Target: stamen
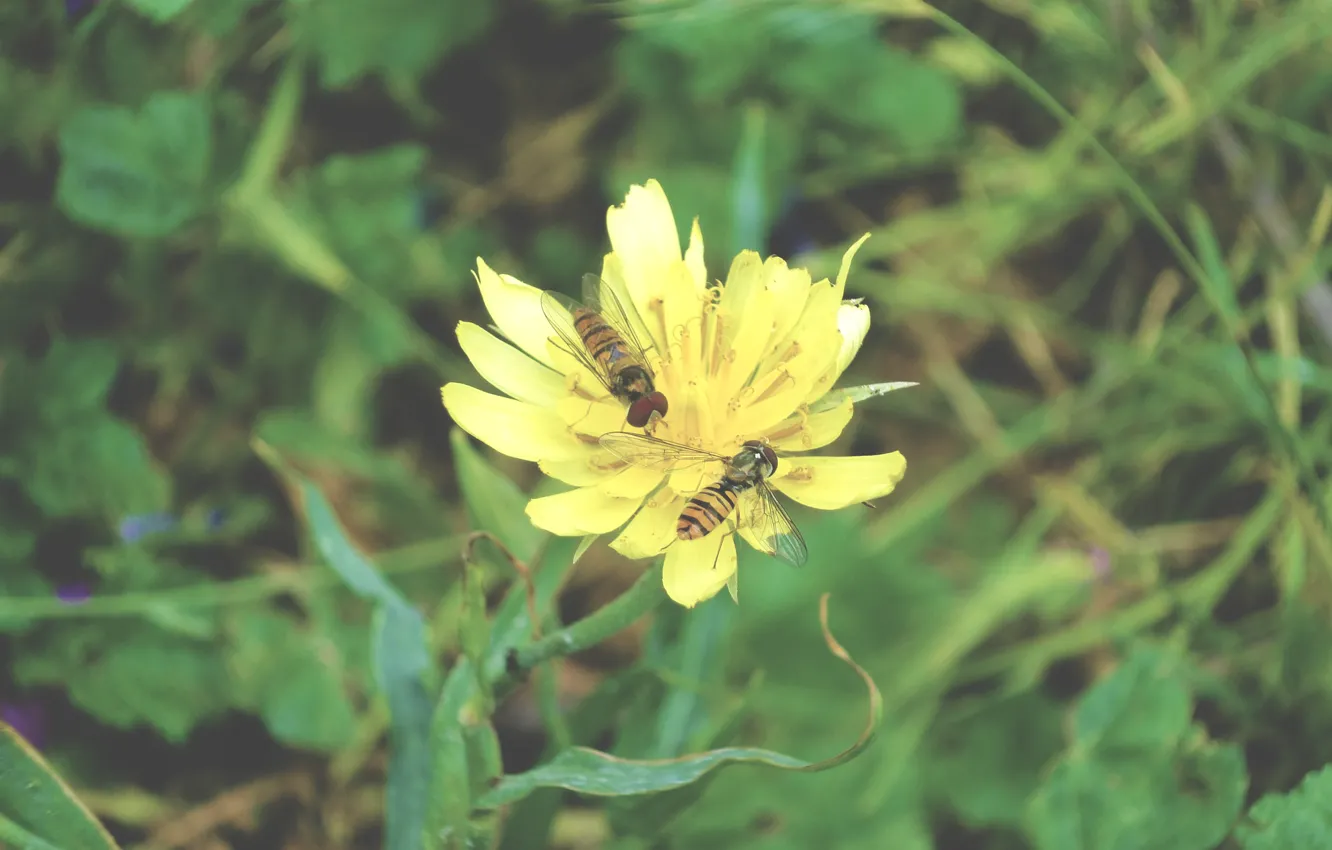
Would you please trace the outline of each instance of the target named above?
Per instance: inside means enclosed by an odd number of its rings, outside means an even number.
[[[806,482],[812,480],[814,476],[813,470],[807,466],[796,466],[785,476],[788,480],[792,480],[802,482]]]

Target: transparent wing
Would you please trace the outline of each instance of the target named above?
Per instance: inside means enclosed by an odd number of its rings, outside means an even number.
[[[802,535],[766,482],[760,480],[754,488],[756,497],[749,525],[765,553],[796,567],[802,566],[807,561],[808,549]]]
[[[627,293],[617,293],[616,288],[596,274],[586,274],[583,279],[583,292],[584,303],[597,312],[621,335],[637,357],[647,366],[646,352],[655,348],[649,335],[646,345],[643,338],[646,328]]]
[[[542,310],[551,326],[557,335],[557,345],[585,366],[588,371],[596,377],[609,393],[613,393],[608,377],[586,349],[573,323],[572,316],[574,310],[583,306],[561,294],[549,291],[543,291],[540,298]]]
[[[625,432],[611,432],[600,436],[599,441],[601,446],[628,463],[664,471],[674,471],[707,462],[729,462],[727,457],[684,445],[644,435]]]

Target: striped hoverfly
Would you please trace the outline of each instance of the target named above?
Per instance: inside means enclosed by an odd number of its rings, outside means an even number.
[[[654,372],[648,363],[646,349],[636,329],[643,326],[626,294],[623,301],[598,275],[584,275],[582,290],[583,304],[555,292],[543,291],[541,298],[542,311],[558,336],[558,345],[586,367],[612,395],[627,405],[627,423],[638,428],[646,426],[654,414],[665,416],[668,410],[668,402],[664,394],[656,389]]]
[[[763,441],[747,440],[733,457],[729,457],[644,435],[616,432],[601,435],[600,445],[628,463],[666,472],[670,472],[709,462],[720,462],[723,466],[722,477],[698,491],[686,504],[677,520],[676,533],[679,540],[699,540],[723,525],[729,525],[731,534],[743,525],[753,531],[753,545],[769,555],[797,567],[807,562],[808,550],[803,537],[767,483],[778,467],[778,458],[774,450]],[[756,496],[745,506],[749,514],[741,518],[738,510],[742,495],[752,490]]]

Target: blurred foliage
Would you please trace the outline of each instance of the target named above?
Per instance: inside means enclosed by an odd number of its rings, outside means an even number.
[[[1330,267],[1332,19],[1323,0],[812,2],[805,0],[20,0],[0,5],[0,712],[45,758],[0,726],[0,845],[103,846],[79,799],[124,846],[185,847],[659,847],[1053,850],[1332,848],[1332,625]],[[531,465],[489,455],[450,429],[436,390],[446,379],[481,384],[452,339],[458,320],[488,322],[470,276],[477,256],[533,284],[569,292],[607,249],[604,209],[645,178],[660,179],[683,229],[699,216],[711,275],[721,277],[737,249],[756,247],[828,275],[847,242],[870,230],[848,288],[871,305],[875,325],[846,382],[919,381],[922,386],[860,404],[855,424],[830,454],[902,449],[910,472],[891,499],[828,516],[796,511],[813,556],[801,572],[745,553],[739,606],[723,595],[688,612],[672,609],[597,646],[512,677],[509,652],[614,600],[647,566],[536,532],[521,510],[529,493],[550,491]],[[864,726],[865,687],[825,646],[816,610],[827,592],[831,631],[883,689],[884,722],[861,757],[819,774],[737,763],[688,785],[633,763],[758,746],[802,763],[844,750]],[[623,757],[621,796],[576,795],[597,766],[577,745]],[[519,800],[497,813],[486,795]]]

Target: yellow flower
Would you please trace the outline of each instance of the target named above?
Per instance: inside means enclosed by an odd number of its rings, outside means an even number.
[[[843,297],[850,262],[866,235],[845,253],[836,281],[812,282],[807,270],[788,268],[783,260],[746,251],[734,259],[724,285],[710,285],[704,265],[702,236],[696,219],[683,254],[669,202],[657,181],[631,188],[623,205],[609,209],[607,220],[612,252],[604,258],[602,279],[631,298],[656,350],[649,355],[658,388],[670,402],[667,416],[648,425],[651,435],[729,457],[748,439],[766,439],[781,459],[770,483],[774,490],[807,507],[833,510],[888,494],[906,472],[900,452],[865,457],[806,457],[789,454],[820,448],[835,440],[850,420],[854,402],[909,383],[834,391],[833,387],[862,344],[870,323],[867,306]],[[694,542],[676,539],[676,520],[689,496],[721,475],[721,464],[670,472],[626,465],[598,444],[600,434],[625,429],[626,408],[553,341],[555,334],[540,305],[541,291],[491,268],[479,257],[477,276],[484,304],[507,342],[472,323],[461,322],[456,330],[465,355],[504,397],[452,382],[441,389],[444,405],[460,428],[503,454],[536,462],[545,474],[574,487],[565,493],[531,500],[526,509],[535,526],[565,536],[599,535],[622,529],[610,545],[629,558],[649,558],[665,552],[664,583],[670,598],[688,607],[712,596],[731,581],[737,568],[734,536],[718,531]],[[739,509],[742,536],[749,538],[743,497]]]

